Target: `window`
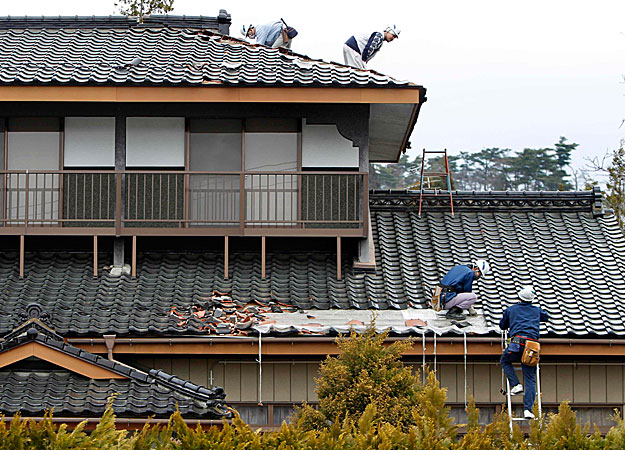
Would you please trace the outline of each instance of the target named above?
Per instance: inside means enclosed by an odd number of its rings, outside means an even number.
[[[115,117],[66,117],[64,127],[64,167],[115,167]]]
[[[296,119],[248,119],[246,123],[245,142],[245,170],[251,172],[281,172],[280,174],[270,173],[248,174],[246,177],[247,203],[247,219],[251,225],[262,226],[291,226],[296,225],[298,206],[298,175],[287,173],[297,171],[299,167],[298,154],[298,124]]]
[[[208,119],[190,119],[190,136],[189,167],[191,171],[210,172],[201,174],[194,174],[190,176],[191,194],[190,213],[195,225],[234,226],[239,224],[240,174],[221,174],[213,172],[240,172],[242,161],[242,121],[238,120]]]
[[[7,151],[7,170],[49,170],[54,171],[59,170],[60,162],[60,138],[61,122],[59,118],[10,118],[8,122]],[[27,174],[19,173],[7,175],[7,182],[6,215],[7,219],[14,219],[23,220],[28,210],[28,220],[34,225],[51,224],[50,220],[58,219],[59,195],[59,174],[47,173],[35,173]],[[28,198],[26,194],[28,184]]]
[[[183,117],[128,117],[126,133],[126,166],[131,167],[174,167],[181,168],[185,167],[185,122]]]

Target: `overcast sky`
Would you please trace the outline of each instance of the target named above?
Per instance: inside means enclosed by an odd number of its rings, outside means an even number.
[[[584,158],[600,155],[617,146],[625,134],[625,126],[618,128],[625,116],[625,1],[531,0],[516,2],[501,0],[395,1],[366,1],[354,2],[319,0],[282,2],[237,0],[224,1],[175,0],[173,14],[216,16],[219,9],[226,9],[233,17],[231,33],[237,35],[242,24],[267,22],[282,17],[300,33],[293,43],[292,50],[317,58],[342,62],[342,43],[354,32],[381,29],[388,23],[395,23],[402,28],[400,39],[385,45],[368,67],[427,87],[428,102],[422,108],[412,139],[412,157],[423,148],[475,151],[488,147],[510,148],[514,150],[552,146],[561,135],[581,145],[573,161],[576,167],[584,166]],[[1,0],[1,15],[115,15],[114,0]]]

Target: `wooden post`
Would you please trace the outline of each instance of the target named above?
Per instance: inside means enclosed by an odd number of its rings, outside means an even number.
[[[20,249],[19,270],[20,278],[24,278],[24,253],[25,241],[25,237],[24,235],[20,235]]]
[[[115,212],[115,222],[116,236],[120,237],[121,233],[121,227],[122,205],[122,176],[121,172],[115,172],[116,182],[116,198],[115,203],[116,201]]]
[[[132,273],[132,278],[136,278],[136,252],[137,252],[136,248],[137,236],[133,234],[132,241],[132,267],[131,271]]]
[[[97,235],[93,235],[93,251],[94,255],[93,264],[93,276],[96,277],[98,276],[98,239]]]
[[[229,278],[229,237],[225,235],[224,246],[224,278],[227,279]]]
[[[266,236],[262,236],[261,255],[261,273],[262,279],[266,279]]]
[[[341,236],[337,236],[337,280],[341,280],[342,278],[342,270],[341,263],[342,259],[341,248]]]

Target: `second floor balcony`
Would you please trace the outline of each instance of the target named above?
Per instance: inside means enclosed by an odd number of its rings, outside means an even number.
[[[365,172],[314,171],[244,172],[152,171],[128,170],[124,171],[62,170],[34,171],[0,170],[0,235],[99,235],[132,236],[144,235],[193,236],[366,236],[368,225],[368,180]]]

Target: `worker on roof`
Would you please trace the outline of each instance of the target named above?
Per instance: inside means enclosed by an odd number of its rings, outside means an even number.
[[[256,43],[268,46],[274,48],[282,47],[291,48],[292,40],[297,34],[294,28],[287,26],[283,19],[276,21],[258,25],[251,24],[248,26],[242,26],[241,33],[245,38],[255,39]]]
[[[477,315],[472,305],[476,303],[478,299],[477,295],[472,292],[472,286],[474,281],[489,274],[490,267],[487,261],[482,259],[478,259],[471,265],[458,265],[452,268],[443,278],[440,283],[441,292],[440,299],[443,309],[448,310],[446,315],[447,319],[460,320],[464,319],[464,311],[467,309],[470,315]]]
[[[502,330],[509,329],[510,343],[503,352],[500,362],[511,386],[510,395],[516,395],[522,393],[524,388],[515,372],[512,363],[521,361],[525,345],[528,340],[537,342],[539,340],[540,322],[545,322],[549,320],[549,314],[541,308],[532,304],[537,296],[532,286],[525,286],[519,291],[518,295],[521,301],[505,310],[499,325]],[[525,387],[524,402],[524,418],[533,419],[534,415],[532,411],[536,393],[536,367],[521,364]]]
[[[381,48],[384,42],[390,42],[399,37],[401,30],[394,24],[386,27],[383,32],[364,33],[353,35],[347,40],[343,46],[343,52],[345,64],[352,67],[360,69],[365,69],[367,64],[377,53]]]

